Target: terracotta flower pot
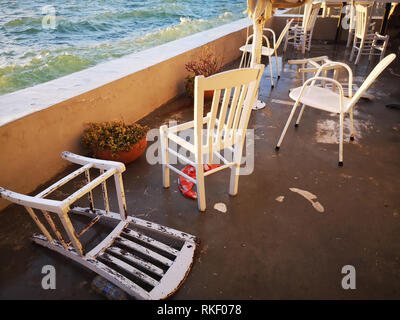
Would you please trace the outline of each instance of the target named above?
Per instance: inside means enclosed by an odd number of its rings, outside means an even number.
[[[95,152],[96,157],[104,160],[108,160],[121,162],[125,164],[129,163],[135,160],[143,154],[146,149],[147,143],[146,137],[134,144],[131,150],[126,152],[124,151],[119,152],[119,154],[115,157],[112,155],[111,150],[107,149]]]

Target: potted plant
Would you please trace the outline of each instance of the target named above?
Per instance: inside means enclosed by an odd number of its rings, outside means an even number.
[[[149,127],[136,124],[126,124],[122,121],[110,121],[112,122],[92,123],[88,123],[83,135],[82,140],[84,147],[90,151],[97,158],[122,162],[126,164],[135,160],[145,151],[147,145],[146,136]]]
[[[185,64],[186,70],[190,72],[192,75],[186,77],[185,86],[188,94],[192,97],[194,96],[194,78],[199,75],[204,75],[206,78],[221,71],[223,57],[219,57],[216,55],[215,48],[208,46],[204,46],[201,53],[200,57]],[[206,99],[211,99],[213,96],[213,90],[209,90],[204,93]]]

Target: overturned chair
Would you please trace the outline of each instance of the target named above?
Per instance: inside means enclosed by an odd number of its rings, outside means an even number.
[[[32,240],[36,243],[55,251],[77,262],[110,281],[130,295],[138,299],[163,299],[173,294],[179,287],[185,279],[191,267],[197,240],[195,236],[154,223],[127,215],[127,211],[121,172],[125,171],[125,165],[119,162],[99,160],[76,155],[69,152],[63,152],[61,157],[81,167],[58,181],[35,196],[28,196],[0,188],[1,197],[10,201],[24,206],[42,233],[33,235]],[[61,187],[82,174],[86,176],[84,185],[62,201],[45,198]],[[108,226],[107,235],[95,243],[87,244],[87,249],[80,238],[100,220],[104,220]],[[111,212],[108,197],[107,180],[113,176],[118,203],[119,213]],[[93,219],[78,232],[70,219],[71,214],[83,215]],[[102,209],[96,209],[94,199],[94,189],[100,186],[104,201]],[[75,202],[81,202],[84,195],[88,196],[89,207],[74,206]],[[91,180],[90,170],[99,170],[99,175]],[[36,213],[35,209],[41,212],[41,216]]]

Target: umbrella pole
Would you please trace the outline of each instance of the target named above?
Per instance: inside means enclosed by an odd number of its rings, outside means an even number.
[[[251,60],[251,67],[253,67],[257,64],[261,64],[261,52],[262,48],[263,30],[266,19],[262,15],[260,18],[255,21],[253,21],[253,42]],[[257,100],[255,105],[254,105],[252,109],[254,110],[258,110],[263,108],[267,105],[263,102],[258,99],[259,89],[259,87],[256,93],[257,97]]]

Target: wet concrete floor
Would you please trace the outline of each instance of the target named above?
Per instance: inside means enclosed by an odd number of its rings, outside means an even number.
[[[239,194],[235,197],[228,196],[229,172],[224,171],[206,178],[207,210],[202,213],[197,210],[197,202],[183,197],[177,186],[177,175],[171,172],[171,188],[162,188],[161,165],[150,165],[144,156],[130,164],[123,175],[129,214],[196,235],[200,240],[192,270],[184,284],[170,299],[399,299],[400,293],[400,110],[384,107],[391,103],[400,103],[400,64],[397,59],[378,79],[368,92],[376,96],[373,101],[360,100],[355,111],[356,141],[349,142],[349,132],[345,131],[344,166],[338,168],[338,116],[313,109],[306,109],[299,127],[290,126],[279,153],[274,148],[292,107],[288,89],[301,85],[301,76],[286,62],[288,58],[301,58],[300,54],[289,50],[285,56],[280,79],[271,91],[267,68],[262,78],[260,99],[268,104],[266,108],[252,112],[249,128],[254,129],[255,145],[254,168],[252,174],[239,177]],[[31,243],[29,236],[38,230],[22,207],[12,205],[0,213],[0,299],[104,299],[89,288],[95,274],[56,253]],[[173,120],[181,123],[193,119],[193,103],[188,97],[182,97],[157,110],[139,122],[154,128]],[[320,43],[313,45],[310,56],[328,55],[332,60],[348,62],[349,53],[344,46]],[[57,274],[56,290],[42,290],[42,267],[49,264],[55,266]],[[356,271],[356,290],[344,290],[341,285],[344,276],[341,272],[344,265],[353,265]],[[359,67],[353,67],[356,84],[361,84],[378,60],[368,63],[367,58],[362,58]],[[297,192],[298,188],[313,194],[317,197],[310,201]],[[225,213],[214,209],[215,203],[224,203],[228,209]],[[236,67],[237,61],[226,68]]]

